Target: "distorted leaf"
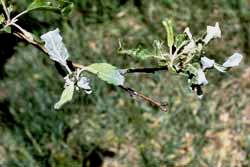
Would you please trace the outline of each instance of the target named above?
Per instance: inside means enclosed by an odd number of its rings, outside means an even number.
[[[241,61],[243,57],[242,55],[238,53],[235,53],[227,59],[225,63],[224,62],[222,66],[226,67],[226,68],[238,66]]]
[[[216,22],[215,26],[207,26],[207,34],[203,40],[205,44],[208,44],[209,41],[215,38],[221,38],[221,31],[219,25],[219,24],[220,23]]]
[[[74,82],[70,82],[72,83],[70,84],[69,85],[65,87],[64,91],[62,93],[60,100],[56,103],[54,107],[55,109],[59,109],[66,103],[72,100],[74,92]]]
[[[117,86],[125,84],[124,83],[124,77],[125,76],[121,75],[120,70],[113,66],[109,64],[105,63],[94,63],[96,64],[92,64],[86,67],[86,70],[92,73],[97,75],[100,79],[109,83]]]
[[[202,69],[199,69],[197,72],[197,84],[200,85],[204,85],[208,84],[208,82],[205,76],[205,74]]]
[[[92,92],[90,85],[90,80],[89,79],[85,77],[81,77],[79,81],[77,82],[77,86],[85,91],[85,93],[89,94],[93,93]]]
[[[202,69],[204,70],[210,68],[212,68],[214,65],[215,61],[206,57],[202,57],[201,59]]]
[[[59,29],[57,28],[56,30],[48,32],[45,34],[41,36],[41,38],[45,43],[45,47],[48,51],[48,53],[51,59],[58,62],[62,65],[66,67],[67,67],[67,63],[66,60],[68,59],[69,55],[67,50],[63,42],[62,43],[62,38],[60,34],[59,33]]]

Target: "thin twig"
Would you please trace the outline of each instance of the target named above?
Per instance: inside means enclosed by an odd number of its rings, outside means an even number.
[[[27,13],[29,11],[25,10],[24,11],[20,13],[11,19],[14,21],[15,23],[19,17]]]
[[[1,0],[2,5],[6,16],[7,18],[7,22],[11,21],[10,20],[10,17],[9,12],[7,8],[4,0]]]
[[[138,97],[148,102],[152,105],[159,108],[163,111],[166,112],[167,110],[167,104],[164,104],[153,99],[147,96],[132,89],[127,87],[122,86],[118,86],[125,91],[132,97]]]

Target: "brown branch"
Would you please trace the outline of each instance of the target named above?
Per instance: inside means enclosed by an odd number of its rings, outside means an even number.
[[[156,107],[161,109],[162,111],[166,112],[168,110],[167,105],[168,104],[164,104],[153,99],[143,94],[136,91],[131,88],[126,87],[122,86],[118,86],[126,92],[132,97],[138,97],[148,102],[152,105]]]
[[[160,102],[156,101],[149,97],[145,95],[133,90],[133,89],[122,86],[118,86],[122,89],[127,92],[130,96],[134,97],[138,97],[148,102],[152,105],[157,107],[166,112],[167,110],[167,105]],[[14,35],[24,40],[33,45],[43,52],[47,55],[48,55],[48,51],[40,42],[35,40],[36,39],[31,39],[21,32],[14,32]],[[159,68],[143,68],[131,69],[127,69],[126,73],[153,73],[157,71],[165,71],[169,69],[166,67],[161,67]],[[69,65],[70,63],[72,66],[72,68],[81,68],[81,69],[85,68],[85,66],[69,61]]]
[[[126,73],[154,73],[160,71],[167,71],[168,69],[168,68],[166,65],[165,67],[161,67],[151,68],[134,68],[128,69],[127,68]]]

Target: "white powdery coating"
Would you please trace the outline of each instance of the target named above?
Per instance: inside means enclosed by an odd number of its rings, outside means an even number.
[[[183,52],[184,53],[194,52],[196,48],[196,44],[195,44],[194,40],[192,40],[184,47]]]
[[[190,40],[193,40],[192,35],[192,34],[189,27],[188,27],[186,28],[185,28],[184,32],[185,32]]]
[[[221,38],[221,31],[219,25],[219,24],[220,23],[216,22],[215,26],[207,26],[207,34],[205,38],[202,40],[206,43],[204,44],[208,44],[209,41],[216,38]]]
[[[215,61],[206,57],[202,57],[201,59],[202,69],[204,70],[208,68],[212,68],[214,66],[215,62]]]
[[[240,53],[235,53],[227,59],[223,65],[223,66],[227,68],[232,67],[238,66],[241,61],[243,57]]]
[[[79,81],[77,82],[77,86],[80,88],[84,89],[84,90],[87,94],[91,94],[92,93],[90,85],[90,80],[89,79],[85,77],[81,77]]]
[[[48,32],[42,35],[41,38],[45,43],[45,47],[48,51],[48,53],[51,59],[58,62],[64,66],[67,66],[66,60],[68,59],[69,55],[67,50],[62,41],[62,38],[60,34],[58,33],[60,32],[58,28],[56,29]]]
[[[199,69],[197,73],[197,79],[198,85],[204,85],[208,84],[208,82],[205,76],[205,74],[202,69]]]

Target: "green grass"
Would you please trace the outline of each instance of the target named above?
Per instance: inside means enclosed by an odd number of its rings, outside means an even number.
[[[141,61],[117,54],[118,40],[122,40],[126,47],[135,47],[139,45],[151,47],[154,39],[164,39],[164,28],[160,25],[163,18],[171,18],[175,21],[176,31],[183,31],[186,26],[190,27],[194,35],[206,29],[206,25],[213,25],[216,21],[220,22],[224,38],[212,42],[208,47],[207,56],[215,58],[220,62],[237,50],[244,53],[244,62],[237,68],[225,75],[215,72],[208,76],[210,83],[204,88],[205,96],[201,101],[192,94],[188,93],[183,78],[164,72],[147,75],[128,75],[126,84],[158,100],[169,102],[169,113],[164,113],[146,103],[131,98],[120,89],[106,84],[96,78],[91,78],[94,91],[92,95],[77,93],[71,103],[65,105],[62,110],[57,111],[53,109],[54,103],[59,99],[63,86],[63,79],[57,73],[52,62],[42,53],[34,47],[19,42],[15,49],[15,53],[4,66],[7,75],[0,81],[0,164],[5,164],[9,167],[65,167],[98,166],[98,159],[103,162],[103,166],[113,167],[142,166],[148,167],[171,166],[224,166],[250,166],[250,132],[249,128],[250,116],[249,102],[250,96],[249,48],[250,24],[250,5],[248,1],[226,0],[207,0],[199,1],[193,0],[187,1],[175,0],[142,1],[141,6],[129,1],[123,5],[114,0],[96,1],[87,0],[81,1],[73,0],[76,4],[71,17],[64,18],[48,13],[36,13],[26,16],[23,24],[29,28],[29,24],[35,24],[33,32],[39,34],[60,27],[66,45],[71,55],[70,59],[83,64],[90,64],[96,62],[108,62],[121,68],[132,67],[153,66],[154,62]],[[16,1],[17,9],[22,10],[29,1]]]

